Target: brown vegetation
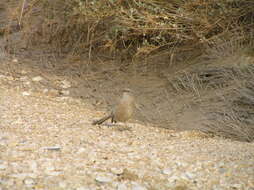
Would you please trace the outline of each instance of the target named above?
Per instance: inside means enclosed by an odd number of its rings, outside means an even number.
[[[72,1],[68,0],[58,0],[54,1],[46,0],[31,0],[22,5],[22,3],[12,16],[21,24],[23,28],[24,38],[28,45],[43,44],[41,43],[53,45],[55,50],[59,52],[69,52],[77,54],[88,52],[91,58],[93,51],[98,52],[98,50],[109,52],[113,55],[127,54],[130,58],[134,56],[140,56],[157,54],[164,50],[170,51],[175,50],[182,51],[199,48],[208,45],[214,45],[214,40],[218,38],[228,40],[240,33],[247,37],[253,27],[254,7],[254,2],[250,0],[245,1],[233,0],[235,1],[213,0],[204,1],[188,0],[189,1],[177,0],[171,1],[163,0],[159,1],[151,0],[112,1],[112,0],[101,1],[95,0],[88,1],[76,0]]]
[[[192,98],[190,100],[191,107],[197,107],[202,116],[201,124],[198,128],[202,131],[242,141],[253,141],[254,139],[254,90],[254,75],[253,56],[247,56],[244,49],[241,51],[233,46],[231,42],[224,44],[224,53],[231,51],[231,54],[225,55],[217,59],[213,59],[213,63],[207,66],[203,65],[198,69],[196,67],[184,72],[171,81],[171,84],[176,94],[181,94],[186,91],[188,94],[192,94]],[[219,57],[220,51],[214,50],[214,53],[209,55],[213,57]],[[221,49],[217,45],[216,49]]]

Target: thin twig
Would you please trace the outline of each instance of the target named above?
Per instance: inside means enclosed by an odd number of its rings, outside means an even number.
[[[26,1],[27,0],[23,0],[23,2],[20,16],[19,21],[19,25],[21,28],[21,22],[23,14],[24,8]]]

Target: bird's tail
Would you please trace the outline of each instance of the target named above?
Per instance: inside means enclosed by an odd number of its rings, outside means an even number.
[[[106,121],[107,120],[111,118],[112,118],[112,114],[109,115],[104,117],[100,119],[93,122],[92,125],[99,125]]]

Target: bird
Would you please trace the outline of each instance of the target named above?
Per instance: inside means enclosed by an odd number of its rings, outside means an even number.
[[[129,120],[132,116],[134,111],[134,96],[132,90],[131,90],[127,88],[123,90],[123,94],[121,98],[116,105],[112,110],[110,114],[100,119],[93,122],[92,125],[100,125],[107,120],[110,119],[112,123],[121,122],[125,122]]]

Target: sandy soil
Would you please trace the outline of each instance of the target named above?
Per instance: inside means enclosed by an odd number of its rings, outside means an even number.
[[[102,116],[106,113],[94,110],[94,106],[88,103],[91,99],[89,92],[82,94],[90,100],[88,101],[84,98],[72,97],[68,94],[58,93],[62,90],[72,90],[66,86],[71,85],[63,79],[59,80],[46,80],[46,75],[39,74],[43,79],[37,77],[37,73],[30,75],[27,68],[19,69],[19,61],[13,59],[12,62],[1,62],[2,68],[9,68],[9,70],[2,70],[0,77],[0,109],[1,113],[0,130],[0,190],[41,189],[73,189],[77,190],[110,189],[124,190],[129,189],[135,190],[202,189],[235,189],[250,190],[254,188],[254,143],[237,142],[216,137],[211,137],[195,131],[181,132],[152,127],[148,125],[141,125],[135,118],[125,126],[121,125],[111,126],[104,125],[100,127],[90,125],[93,120]],[[49,84],[53,84],[55,81],[60,88],[55,91],[51,89]],[[99,101],[94,100],[94,104],[101,105]]]

